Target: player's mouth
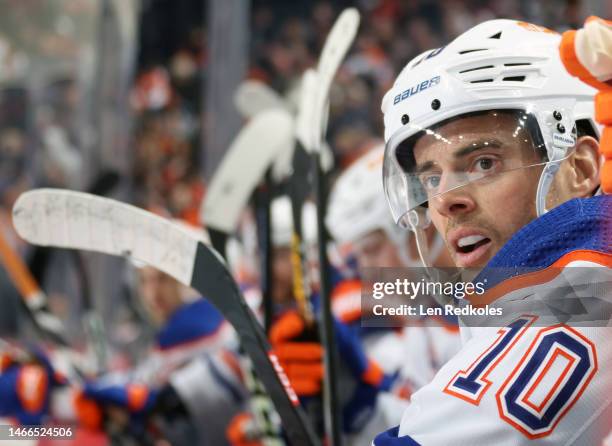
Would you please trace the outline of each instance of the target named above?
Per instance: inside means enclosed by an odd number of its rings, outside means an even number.
[[[492,243],[491,239],[484,234],[474,230],[466,229],[462,228],[451,232],[448,238],[449,243],[453,250],[453,256],[458,267],[469,267],[482,266],[484,259],[485,261]]]

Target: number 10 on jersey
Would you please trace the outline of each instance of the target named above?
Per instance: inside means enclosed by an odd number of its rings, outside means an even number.
[[[540,329],[524,355],[502,384],[496,394],[496,399],[500,417],[529,438],[539,438],[550,434],[558,423],[580,397],[597,371],[597,358],[595,346],[590,340],[569,326],[561,324]],[[488,376],[512,349],[535,321],[538,316],[524,315],[499,330],[498,336],[488,348],[465,370],[459,371],[445,387],[444,392],[478,406],[492,384]]]

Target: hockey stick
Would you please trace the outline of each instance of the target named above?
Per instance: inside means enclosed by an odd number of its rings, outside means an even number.
[[[333,446],[341,444],[341,424],[339,416],[336,379],[338,367],[329,294],[330,286],[328,273],[329,263],[326,252],[327,240],[324,223],[325,195],[325,186],[321,164],[321,151],[326,119],[328,112],[328,96],[332,81],[355,37],[359,23],[359,12],[353,7],[344,10],[334,24],[325,42],[319,61],[316,72],[306,72],[303,77],[301,103],[296,125],[298,144],[295,150],[293,163],[294,169],[290,190],[292,201],[294,232],[292,243],[292,260],[294,275],[294,293],[302,314],[307,324],[312,324],[314,319],[310,297],[310,289],[306,276],[306,249],[301,230],[301,213],[303,205],[309,193],[310,185],[314,186],[317,205],[317,220],[321,287],[320,291],[321,305],[320,338],[324,347],[325,381],[323,401],[326,435]]]
[[[302,76],[301,97],[299,111],[296,120],[296,133],[297,139],[292,162],[293,172],[289,182],[289,192],[292,208],[293,230],[291,245],[291,259],[293,275],[293,293],[297,303],[299,312],[309,327],[314,324],[314,312],[311,300],[311,288],[307,276],[307,248],[303,237],[302,224],[302,209],[307,198],[310,193],[309,156],[306,147],[312,146],[312,135],[314,135],[310,126],[313,120],[316,89],[318,78],[315,70],[307,69]]]
[[[355,37],[359,23],[359,12],[354,8],[347,8],[340,15],[334,24],[325,42],[316,70],[308,70],[303,74],[301,100],[296,125],[296,134],[298,143],[294,153],[293,166],[293,174],[290,187],[290,194],[292,199],[294,230],[292,245],[294,256],[292,262],[294,266],[295,290],[301,312],[308,324],[313,323],[312,305],[308,302],[310,290],[305,277],[305,249],[301,228],[301,209],[309,193],[311,181],[309,176],[310,162],[308,154],[316,153],[318,158],[321,151],[324,118],[327,114],[327,99],[333,78],[352,43]]]
[[[319,443],[300,408],[298,399],[275,356],[271,352],[264,332],[244,300],[224,261],[215,250],[180,227],[158,216],[124,203],[83,193],[50,189],[40,189],[23,193],[16,202],[13,209],[13,223],[20,236],[34,244],[87,250],[121,256],[127,255],[152,266],[181,282],[196,289],[213,303],[237,331],[244,349],[251,359],[271,398],[274,402],[283,421],[287,435],[292,445],[315,445]]]
[[[273,186],[270,169],[266,174],[263,182],[254,194],[254,202],[258,245],[260,249],[260,275],[261,291],[264,310],[264,326],[268,335],[274,315],[274,304],[272,296],[272,284],[273,280],[272,269],[272,227],[271,204],[273,193]]]
[[[100,316],[95,310],[92,297],[89,276],[84,257],[77,251],[69,251],[69,256],[75,266],[80,285],[82,303],[85,313],[82,318],[84,328],[89,341],[89,345],[93,350],[97,364],[95,369],[97,373],[104,371],[106,367],[107,357],[107,347],[103,321]],[[112,169],[103,169],[86,188],[86,192],[96,195],[106,196],[116,188],[121,179],[118,172]],[[35,247],[29,264],[29,268],[35,281],[42,283],[53,254],[52,250],[42,247]]]
[[[324,120],[327,115],[326,106],[331,85],[336,73],[354,40],[356,35],[360,20],[359,13],[356,8],[347,8],[340,15],[334,24],[327,38],[317,65],[317,72],[319,77],[318,92],[315,105],[315,118],[319,120],[313,123],[313,127],[321,136],[324,125]],[[320,150],[322,139],[318,136],[314,141],[317,145],[313,150]]]
[[[255,80],[246,80],[240,84],[234,95],[234,102],[236,107],[243,117],[251,119],[263,111],[270,109],[281,109],[286,110],[287,106],[281,96],[263,82]]]
[[[285,149],[293,139],[293,120],[288,112],[280,109],[265,110],[253,118],[240,132],[230,146],[209,186],[201,211],[201,217],[210,233],[211,239],[214,241],[218,233],[231,234],[235,231],[240,215],[257,184],[259,184],[265,173],[279,152]]]
[[[81,281],[82,296],[85,313],[83,317],[84,325],[97,361],[96,372],[98,374],[106,370],[108,359],[107,342],[103,319],[100,314],[96,309],[91,294],[91,289],[89,276],[84,257],[77,251],[71,251]],[[89,187],[85,190],[89,193],[101,196],[108,196],[118,185],[120,181],[120,177],[117,171],[110,169],[104,169],[97,177]]]
[[[245,81],[240,84],[234,95],[234,104],[238,110],[245,119],[249,119],[266,110],[273,109],[279,109],[289,111],[291,108],[290,104],[279,94],[263,82],[251,79]],[[287,147],[278,153],[272,165],[271,175],[272,179],[275,183],[279,183],[287,177],[291,172],[291,161],[293,157],[293,151],[294,145],[292,140],[290,140]]]
[[[0,258],[7,271],[9,276],[15,287],[22,297],[36,327],[41,333],[47,335],[56,343],[64,347],[69,347],[69,343],[61,321],[53,314],[49,311],[46,293],[41,290],[25,263],[9,244],[0,230]]]
[[[327,190],[326,177],[321,165],[322,148],[327,126],[327,119],[329,112],[328,98],[332,80],[349,49],[357,33],[360,21],[359,12],[354,8],[349,8],[344,10],[334,25],[323,49],[317,68],[319,81],[315,104],[315,111],[313,119],[313,128],[316,133],[313,140],[312,153],[312,168],[314,172],[314,185],[317,210],[318,255],[321,274],[320,287],[320,297],[321,313],[320,336],[324,348],[325,380],[328,386],[324,386],[324,414],[327,433],[332,446],[339,446],[341,442],[341,421],[339,415],[337,381],[339,365],[333,326],[333,319],[331,307],[331,285],[329,273],[330,263],[327,255],[328,235],[325,224],[325,214],[327,203]]]
[[[213,246],[224,258],[227,238],[236,231],[239,217],[256,187],[261,181],[264,175],[269,179],[270,166],[278,156],[292,146],[293,138],[293,119],[285,109],[277,108],[270,108],[262,111],[251,119],[232,143],[210,183],[209,189],[201,209],[202,219],[206,224]],[[268,396],[252,369],[252,365],[247,362],[244,367],[247,387],[250,392],[254,416],[263,436],[262,441],[266,446],[282,445],[281,427]],[[265,318],[266,324],[270,324],[272,303],[266,294],[270,284],[270,249],[264,249],[264,261],[262,290],[264,299]],[[267,244],[269,240],[269,210],[258,205],[258,229],[261,237],[263,229],[267,234],[263,240]],[[266,92],[269,97],[274,93]]]
[[[273,303],[270,295],[271,283],[271,258],[270,209],[271,189],[272,185],[269,168],[265,175],[265,180],[254,193],[254,200],[258,238],[262,252],[261,259],[261,290],[264,309],[264,321],[267,334],[273,315]],[[246,385],[250,395],[249,405],[259,431],[261,444],[265,446],[283,446],[285,442],[282,436],[280,420],[266,391],[253,369],[253,364],[246,359],[242,361]],[[215,238],[211,238],[215,249],[221,253],[225,252],[225,242],[230,234],[226,234],[217,230]]]
[[[96,375],[106,372],[108,358],[107,345],[103,320],[94,306],[91,294],[91,287],[87,268],[84,257],[77,251],[70,251],[81,282],[82,296],[82,301],[85,313],[82,317],[82,320],[86,335],[89,340],[89,345],[93,352],[96,362],[95,371]]]
[[[273,318],[274,303],[271,294],[273,276],[272,271],[271,216],[272,183],[270,170],[268,170],[263,183],[254,194],[254,202],[256,217],[258,243],[260,247],[260,277],[261,291],[264,310],[264,324],[266,336],[268,334]],[[285,442],[282,437],[280,423],[268,396],[262,387],[257,376],[247,364],[246,372],[251,398],[250,405],[257,424],[262,434],[261,443],[265,446],[283,446]]]

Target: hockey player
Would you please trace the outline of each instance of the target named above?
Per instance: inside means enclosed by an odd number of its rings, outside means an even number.
[[[323,367],[323,346],[313,338],[312,331],[315,327],[308,327],[296,308],[293,292],[293,280],[290,245],[293,228],[291,205],[287,197],[279,197],[272,201],[272,213],[273,270],[274,278],[272,295],[276,305],[277,318],[271,328],[269,337],[274,351],[300,400],[308,407],[322,392]],[[360,429],[373,410],[377,395],[381,390],[388,391],[394,380],[393,373],[386,373],[379,363],[370,359],[364,350],[360,336],[359,326],[353,327],[338,318],[335,325],[337,340],[341,358],[346,372],[343,376],[344,386],[343,401],[344,431],[351,434]],[[228,436],[233,446],[255,446],[259,444],[257,428],[254,424],[253,417],[246,413],[236,416],[228,428]],[[313,248],[316,241],[316,211],[312,203],[308,202],[304,206],[302,226],[306,243]],[[316,289],[313,298],[316,303]]]
[[[426,208],[435,227],[443,237],[457,267],[482,269],[475,281],[494,273],[497,277],[480,300],[472,299],[471,304],[528,302],[545,293],[561,293],[558,280],[586,283],[607,274],[612,263],[612,202],[609,196],[598,195],[599,177],[598,130],[593,117],[593,89],[570,77],[559,60],[559,35],[545,28],[510,20],[492,20],[470,29],[445,47],[424,53],[406,65],[383,100],[386,148],[384,168],[385,191],[395,222],[418,233],[426,226]],[[595,318],[576,328],[536,311],[531,314],[505,315],[502,328],[462,327],[463,347],[435,376],[432,382],[415,393],[398,426],[381,434],[372,443],[377,446],[424,445],[598,445],[608,433],[612,414],[609,393],[612,377],[608,372],[612,354],[608,321]],[[570,286],[569,299],[579,296]],[[529,268],[533,274],[525,275],[519,267]],[[600,267],[576,269],[567,266]]]
[[[291,297],[279,311],[277,319],[271,327],[269,338],[275,353],[278,358],[302,403],[310,408],[313,401],[321,395],[323,383],[323,348],[313,333],[317,327],[308,326],[294,304],[293,293],[294,279],[292,275],[290,245],[293,226],[290,202],[283,197],[274,201],[272,205],[272,238],[277,251],[282,245],[286,246],[286,253],[285,267],[290,280],[287,287]],[[338,347],[345,374],[343,374],[344,390],[340,404],[343,411],[344,432],[351,434],[361,429],[365,419],[371,414],[379,391],[389,389],[394,380],[393,373],[386,373],[379,363],[369,358],[361,342],[361,331],[358,326],[352,326],[354,321],[343,320],[341,314],[336,314],[335,329]],[[308,202],[304,208],[302,226],[307,244],[311,247],[315,247],[316,215],[314,206]],[[312,300],[316,307],[318,299],[316,282],[312,288]],[[275,269],[275,274],[281,271]]]
[[[37,425],[45,421],[50,409],[50,395],[53,389],[65,385],[65,378],[56,373],[47,356],[41,350],[32,348],[31,351],[26,352],[2,341],[2,350],[0,354],[0,417],[5,417],[23,425]]]
[[[241,379],[240,367],[236,357],[237,344],[234,332],[218,311],[207,301],[169,276],[151,267],[141,266],[138,271],[140,292],[145,306],[159,326],[155,348],[146,361],[128,374],[112,374],[86,384],[83,390],[83,396],[105,408],[109,406],[125,409],[127,413],[144,419],[151,414],[160,415],[164,429],[180,444],[224,444],[225,426],[234,415],[246,396]],[[140,401],[138,405],[134,406],[134,400]]]
[[[54,419],[64,423],[77,421],[79,425],[96,430],[103,429],[112,437],[131,438],[139,444],[149,444],[155,441],[156,435],[150,432],[159,432],[174,444],[225,445],[225,427],[246,398],[240,366],[236,357],[237,339],[232,328],[209,302],[168,275],[146,265],[138,265],[139,291],[145,307],[158,328],[155,346],[144,361],[133,370],[125,372],[112,372],[101,377],[83,382],[70,382],[59,374],[46,355],[38,352],[0,357],[0,416],[13,418],[23,424],[42,424]],[[199,230],[183,224],[185,229],[200,239],[204,236]],[[155,426],[154,431],[148,429],[152,422]]]
[[[15,417],[22,422],[41,423],[54,419],[64,422],[78,421],[80,425],[93,429],[104,429],[109,435],[133,438],[140,444],[148,444],[156,439],[148,427],[152,421],[156,430],[174,444],[225,444],[225,427],[246,397],[240,367],[236,356],[237,340],[232,328],[208,301],[166,274],[146,265],[138,265],[139,291],[145,306],[158,327],[155,346],[144,361],[133,370],[126,372],[112,372],[99,378],[81,383],[68,383],[58,375],[49,361],[5,361],[4,370],[0,370],[1,416]],[[203,236],[197,229],[184,226],[199,238]],[[46,358],[38,354],[35,358]]]

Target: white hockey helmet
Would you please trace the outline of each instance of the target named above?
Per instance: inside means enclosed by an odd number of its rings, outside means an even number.
[[[423,205],[432,197],[482,178],[483,173],[458,172],[444,185],[448,188],[431,187],[426,192],[423,181],[415,167],[412,150],[417,139],[426,134],[446,142],[435,130],[442,123],[476,113],[514,113],[517,125],[514,136],[526,141],[529,134],[534,151],[540,152],[541,161],[533,165],[544,165],[535,199],[538,216],[545,212],[545,198],[560,162],[570,154],[576,142],[576,121],[588,120],[594,132],[598,129],[594,120],[594,98],[595,90],[569,75],[561,63],[558,50],[560,35],[544,28],[524,22],[500,19],[488,21],[472,28],[444,47],[426,52],[411,61],[401,72],[383,99],[382,106],[385,128],[384,191],[395,222],[401,226],[416,229],[427,224]],[[504,167],[505,171],[529,166],[518,164]],[[494,139],[496,129],[492,128],[491,133]]]
[[[293,230],[293,218],[291,200],[286,196],[281,196],[274,199],[271,205],[272,233],[272,245],[276,247],[287,246],[291,245]],[[310,245],[315,244],[317,239],[316,207],[312,202],[308,201],[304,205],[302,211],[302,229],[304,241]]]
[[[351,165],[337,178],[330,195],[325,223],[329,232],[337,243],[342,244],[353,243],[370,232],[381,229],[393,240],[398,241],[405,232],[396,226],[389,213],[387,204],[385,200],[382,182],[382,169],[384,153],[384,145],[379,145],[364,154]]]

